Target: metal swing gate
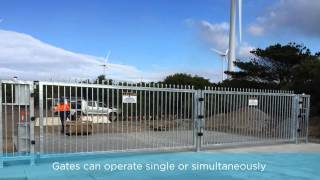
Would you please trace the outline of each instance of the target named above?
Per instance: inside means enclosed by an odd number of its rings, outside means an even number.
[[[310,95],[298,95],[288,91],[263,90],[224,88],[205,89],[198,93],[197,127],[198,141],[197,148],[199,151],[201,146],[205,148],[221,146],[228,146],[253,144],[270,144],[308,142],[308,127],[310,103]]]
[[[62,153],[78,153],[89,152],[120,151],[155,150],[160,151],[174,149],[192,149],[194,146],[194,132],[193,107],[194,95],[196,91],[189,86],[177,86],[153,84],[110,84],[103,82],[92,84],[84,82],[82,83],[63,83],[39,82],[39,109],[39,124],[36,120],[36,126],[39,126],[39,134],[39,150],[41,154]],[[61,127],[59,115],[53,111],[59,98],[65,99],[71,106],[70,117],[63,116],[66,123],[65,133],[60,133]],[[74,121],[82,122],[75,126]],[[124,98],[131,98],[130,102]]]
[[[130,84],[126,83],[114,84],[102,81],[94,83],[82,82],[72,83],[50,82],[12,81],[1,81],[0,94],[0,152],[3,155],[0,164],[5,160],[16,159],[30,159],[33,164],[37,153],[41,156],[50,154],[85,153],[115,151],[166,151],[179,149],[199,151],[204,148],[233,145],[256,144],[295,143],[308,142],[308,128],[310,99],[310,95],[298,95],[288,91],[279,91],[221,88],[197,90],[190,86],[177,86],[158,84]],[[69,104],[70,112],[63,111],[63,115],[55,110],[60,103]],[[62,128],[61,121],[63,119],[65,131],[61,133]]]

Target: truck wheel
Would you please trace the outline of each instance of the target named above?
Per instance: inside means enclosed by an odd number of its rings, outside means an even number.
[[[109,120],[112,122],[117,120],[117,113],[115,112],[111,113],[109,115]]]

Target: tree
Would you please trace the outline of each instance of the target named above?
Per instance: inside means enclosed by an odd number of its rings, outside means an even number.
[[[197,76],[191,76],[190,74],[180,73],[175,73],[177,74],[167,76],[164,80],[163,83],[167,84],[178,85],[190,85],[194,86],[195,89],[204,89],[206,85],[207,86],[211,86],[213,85],[209,80],[202,77]]]
[[[289,88],[294,89],[296,92],[310,94],[311,96],[311,101],[312,109],[311,107],[312,114],[320,114],[320,90],[319,86],[320,82],[320,59],[319,59],[312,61],[308,61],[301,64],[300,65],[293,68],[293,75],[295,78]]]
[[[241,70],[236,72],[227,72],[233,79],[242,80],[254,81],[264,83],[273,83],[277,84],[281,86],[285,86],[293,81],[297,77],[294,77],[293,68],[299,65],[308,61],[314,61],[316,56],[311,54],[310,50],[304,46],[294,43],[290,43],[286,45],[276,44],[263,49],[258,48],[250,52],[253,54],[253,58],[248,61],[236,61],[235,65]]]
[[[99,75],[95,81],[92,83],[103,84],[112,84],[113,82],[113,80],[111,79],[106,79],[105,75]]]

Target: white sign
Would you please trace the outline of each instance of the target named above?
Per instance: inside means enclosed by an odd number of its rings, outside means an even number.
[[[133,93],[124,93],[122,96],[122,103],[137,103],[137,95]]]
[[[250,106],[258,106],[258,99],[249,99],[248,104]]]

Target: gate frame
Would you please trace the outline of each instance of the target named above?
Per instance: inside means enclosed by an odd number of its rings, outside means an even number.
[[[44,106],[43,102],[44,98],[44,86],[66,86],[84,88],[86,87],[91,88],[105,88],[116,89],[142,91],[176,92],[187,93],[192,93],[194,97],[194,105],[193,103],[194,108],[192,110],[194,111],[197,106],[196,102],[199,100],[195,98],[196,94],[203,90],[195,90],[193,86],[189,86],[189,89],[179,89],[178,86],[160,87],[155,85],[153,86],[131,86],[127,85],[107,84],[92,84],[73,82],[61,82],[39,81],[35,81],[35,85],[37,85],[39,90],[39,99],[38,101],[39,105],[38,110],[39,108],[39,127],[40,131],[39,136],[39,152],[35,152],[38,154],[35,158],[39,159],[49,157],[61,157],[58,155],[52,155],[44,154],[44,132],[43,127],[44,115],[43,110]],[[182,148],[191,149],[195,149],[197,140],[196,139],[196,130],[195,125],[197,121],[196,120],[197,116],[195,112],[193,112],[191,118],[193,124],[193,128],[194,138],[193,144],[190,143],[190,146],[186,147],[165,147],[158,149],[143,149],[145,148],[139,149],[126,149],[125,152],[131,152],[145,151],[147,152],[161,150],[169,150],[174,151],[178,149],[184,149]],[[77,152],[71,154],[83,154],[100,153],[102,152]],[[103,152],[124,152],[123,150],[109,151],[107,150]]]
[[[0,80],[0,131],[1,129],[0,136],[0,168],[3,168],[4,164],[5,161],[18,160],[28,160],[30,161],[30,165],[35,165],[35,158],[36,160],[35,151],[35,143],[34,125],[35,121],[34,108],[34,98],[35,94],[34,91],[35,87],[34,85],[34,81],[29,81],[19,80],[13,81],[15,80]],[[29,88],[29,93],[30,91],[29,98],[29,113],[30,113],[29,117],[30,127],[29,131],[30,141],[30,150],[29,154],[24,156],[6,157],[4,156],[3,147],[3,134],[2,130],[3,126],[2,107],[2,94],[3,96],[2,89],[2,84],[5,84],[3,83],[17,85],[15,84],[23,85],[27,85]]]
[[[194,113],[193,118],[194,124],[194,128],[195,144],[194,144],[196,153],[197,152],[200,152],[202,148],[204,131],[205,122],[204,109],[204,102],[205,104],[204,97],[204,92],[201,90],[196,90],[194,94]]]
[[[0,131],[1,129],[0,136],[0,168],[3,168],[4,161],[3,146],[3,131],[2,133],[3,127],[2,112],[2,81],[0,81]]]

